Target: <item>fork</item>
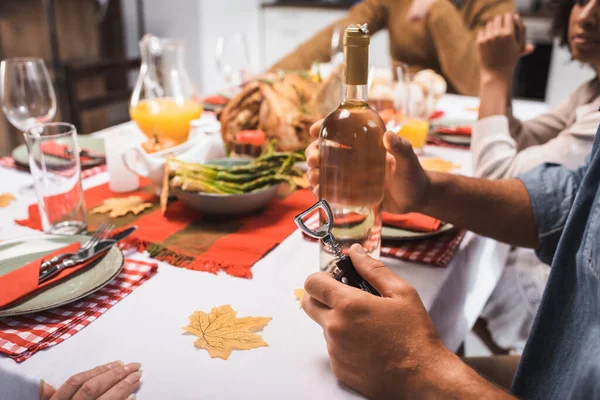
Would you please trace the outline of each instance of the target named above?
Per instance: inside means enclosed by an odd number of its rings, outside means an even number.
[[[114,224],[103,223],[89,240],[85,243],[82,246],[77,252],[58,255],[50,259],[43,262],[40,267],[40,271],[48,268],[54,264],[59,262],[67,258],[76,259],[79,254],[82,254],[93,248],[94,246],[102,240],[106,239],[115,227]]]

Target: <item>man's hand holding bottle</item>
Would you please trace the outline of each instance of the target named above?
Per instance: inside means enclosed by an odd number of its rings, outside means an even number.
[[[389,130],[384,137],[384,144],[387,151],[386,162],[386,192],[384,202],[384,210],[395,213],[402,213],[418,211],[420,203],[425,197],[429,184],[429,180],[409,142]],[[316,196],[319,197],[319,148],[318,139],[322,121],[318,121],[311,127],[310,132],[315,141],[309,145],[306,151],[307,164],[309,168],[306,174]]]

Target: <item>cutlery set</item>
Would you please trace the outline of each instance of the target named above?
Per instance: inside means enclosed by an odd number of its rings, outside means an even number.
[[[134,232],[138,228],[135,226],[131,227],[111,236],[109,236],[114,228],[114,225],[103,224],[89,240],[75,253],[66,253],[43,262],[40,266],[39,284],[40,284],[55,276],[63,270],[69,268],[98,259],[106,254],[114,245]]]

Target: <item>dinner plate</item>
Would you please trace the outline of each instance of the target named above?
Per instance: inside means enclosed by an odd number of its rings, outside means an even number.
[[[432,128],[441,127],[447,127],[468,126],[472,126],[477,122],[476,119],[470,119],[444,118],[439,119],[435,120],[431,123]]]
[[[78,143],[81,148],[88,149],[100,155],[105,155],[104,139],[92,137],[88,135],[80,135],[78,138]],[[14,158],[16,164],[25,168],[29,168],[29,162],[27,146],[24,144],[15,148],[12,153],[12,157]],[[104,160],[100,158],[96,158],[89,161],[80,163],[82,168],[89,168],[103,164]],[[47,156],[48,160],[54,165],[68,164],[68,161],[67,161],[59,157]]]
[[[123,266],[124,260],[122,252],[115,246],[96,264],[89,268],[85,268],[45,290],[23,301],[0,310],[0,317],[13,316],[48,310],[73,302],[89,295],[102,288],[114,279],[120,272]],[[66,245],[76,242],[85,243],[90,237],[82,235],[67,236],[55,235],[38,236],[21,238],[0,242],[0,276],[19,268],[30,262]]]
[[[456,135],[446,134],[432,133],[431,136],[436,137],[442,140],[443,141],[451,144],[467,146],[471,144],[471,136],[463,135]]]
[[[451,224],[445,222],[437,231],[431,232],[420,232],[407,230],[393,227],[383,226],[382,231],[382,240],[411,240],[424,239],[437,236],[450,231],[456,228]]]

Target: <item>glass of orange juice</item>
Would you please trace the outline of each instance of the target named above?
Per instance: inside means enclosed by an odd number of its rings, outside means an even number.
[[[428,133],[430,128],[429,117],[433,113],[434,103],[433,92],[432,88],[433,82],[426,79],[420,79],[418,83],[414,79],[414,74],[409,73],[406,82],[406,87],[400,92],[405,106],[405,117],[400,123],[397,130],[398,135],[408,140],[412,145],[416,154],[423,154],[423,150],[426,143]]]
[[[178,143],[183,143],[188,139],[190,128],[190,121],[199,118],[202,112],[202,107],[198,99],[197,92],[186,71],[183,64],[183,53],[184,49],[182,41],[156,37],[152,35],[145,35],[140,42],[140,50],[142,61],[140,72],[130,102],[130,116],[136,123],[141,131],[149,138],[168,138]]]

